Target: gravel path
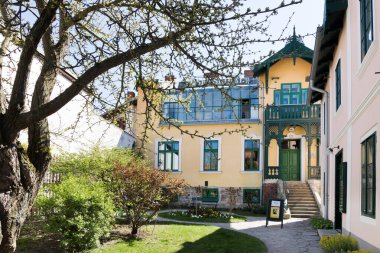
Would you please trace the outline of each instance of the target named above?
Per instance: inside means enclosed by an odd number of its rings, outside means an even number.
[[[295,218],[284,220],[284,225],[282,230],[281,227],[281,223],[277,222],[269,222],[268,227],[265,227],[266,222],[265,217],[247,217],[247,222],[233,223],[210,223],[177,221],[180,223],[204,224],[233,230],[241,232],[258,238],[264,242],[268,249],[268,253],[321,253],[323,252],[319,244],[319,237],[317,231],[311,227],[309,220],[304,218]],[[175,220],[158,217],[157,220],[168,221],[173,221]]]

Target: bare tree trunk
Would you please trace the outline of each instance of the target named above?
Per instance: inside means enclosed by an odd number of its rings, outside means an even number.
[[[20,233],[21,228],[27,216],[34,201],[41,183],[43,173],[36,173],[34,166],[29,162],[22,148],[19,148],[14,145],[8,145],[0,143],[0,172],[2,176],[0,179],[0,211],[1,233],[0,253],[7,253],[14,252],[16,248],[16,241]]]
[[[132,229],[131,234],[133,237],[136,237],[138,232],[138,226],[134,225],[132,225]]]

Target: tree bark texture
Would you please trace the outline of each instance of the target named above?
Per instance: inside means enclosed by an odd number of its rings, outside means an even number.
[[[20,233],[21,228],[32,206],[41,184],[44,172],[36,172],[34,167],[29,161],[22,147],[0,143],[0,172],[2,176],[0,179],[0,211],[1,233],[0,253],[7,253],[14,252],[16,248],[16,241]]]

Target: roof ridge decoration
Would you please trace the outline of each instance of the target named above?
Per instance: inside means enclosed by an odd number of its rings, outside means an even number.
[[[256,77],[265,71],[265,81],[266,93],[268,93],[269,86],[268,88],[269,71],[270,67],[279,61],[286,58],[292,58],[295,66],[297,57],[301,58],[311,63],[313,58],[313,50],[307,47],[303,42],[300,35],[297,35],[295,25],[293,31],[293,35],[288,38],[287,42],[283,48],[266,59],[255,65],[254,65],[252,69]]]

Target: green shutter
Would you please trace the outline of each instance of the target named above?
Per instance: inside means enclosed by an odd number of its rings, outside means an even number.
[[[347,207],[347,162],[343,162],[342,171],[343,189],[343,193],[342,191],[343,196],[342,207],[340,211],[343,213],[346,213]]]

